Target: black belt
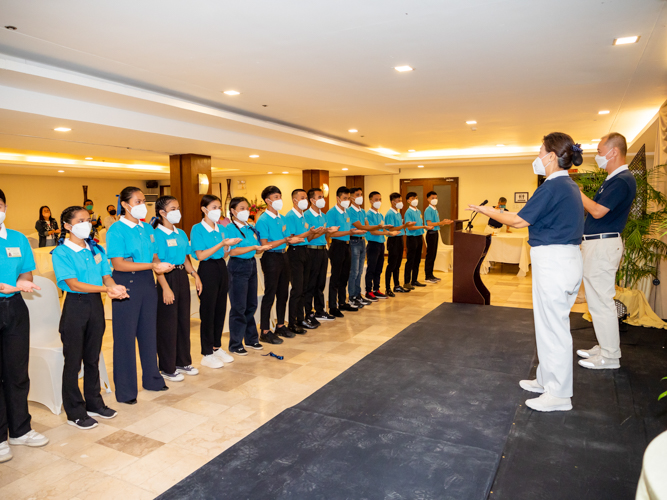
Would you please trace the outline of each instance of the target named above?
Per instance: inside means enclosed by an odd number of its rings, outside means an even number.
[[[286,249],[277,250],[273,249],[275,250],[268,250],[268,253],[278,253],[282,254],[286,252],[288,250]]]
[[[3,302],[13,300],[20,298],[22,299],[21,293],[19,292],[16,293],[8,297],[0,297],[0,302]]]
[[[602,233],[604,234],[587,235],[583,235],[583,239],[587,241],[588,240],[606,239],[611,238],[615,238],[620,237],[620,233]]]
[[[349,245],[350,242],[346,240],[341,240],[332,238],[331,243],[339,242],[340,244],[344,244]]]
[[[351,240],[361,240],[364,238],[362,237],[354,236],[350,236]]]
[[[306,248],[309,249],[317,250],[326,249],[326,245],[307,245]]]

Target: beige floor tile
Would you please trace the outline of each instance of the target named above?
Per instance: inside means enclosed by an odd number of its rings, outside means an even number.
[[[83,500],[117,500],[121,499],[126,500],[148,500],[155,497],[154,492],[150,492],[142,488],[113,477],[108,477],[93,486],[78,494],[77,497]]]
[[[95,471],[110,475],[138,460],[137,456],[127,454],[122,452],[100,444],[94,443],[75,454],[70,457],[72,461]]]
[[[148,454],[152,451],[162,446],[165,443],[124,430],[119,430],[114,433],[97,441],[98,444],[135,457],[142,457]]]

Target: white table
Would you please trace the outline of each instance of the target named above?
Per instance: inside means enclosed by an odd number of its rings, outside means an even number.
[[[504,263],[519,264],[519,271],[517,276],[521,277],[525,276],[529,270],[530,260],[530,247],[528,244],[528,233],[501,233],[491,236],[491,244],[486,257],[483,262],[480,273],[486,275],[489,271],[491,262],[499,262]]]
[[[53,271],[52,257],[50,253],[56,247],[42,247],[40,248],[34,248],[33,253],[37,270],[40,275],[44,275],[48,273]]]
[[[448,272],[452,269],[453,263],[453,245],[445,245],[441,243],[439,245],[434,264],[434,269],[443,272]]]
[[[666,472],[667,456],[667,431],[661,434],[650,443],[645,452],[643,460],[643,465],[636,495],[636,500],[663,500],[667,499],[667,476]]]

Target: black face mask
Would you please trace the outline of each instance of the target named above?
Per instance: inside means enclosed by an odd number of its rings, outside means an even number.
[[[112,210],[110,210],[109,213],[111,216],[117,215],[115,214],[117,213],[115,209]]]

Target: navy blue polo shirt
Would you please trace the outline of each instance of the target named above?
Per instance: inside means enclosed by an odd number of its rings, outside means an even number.
[[[604,233],[612,233],[616,232],[620,233],[624,230],[636,193],[636,181],[634,175],[628,170],[624,169],[617,174],[607,178],[594,196],[593,201],[609,209],[609,212],[603,217],[596,219],[589,214],[585,218],[584,234],[589,235]]]
[[[528,244],[532,247],[547,245],[581,245],[584,226],[584,210],[580,192],[576,183],[571,179],[566,171],[560,171],[551,175],[533,194],[522,210],[517,215],[530,224]]]

